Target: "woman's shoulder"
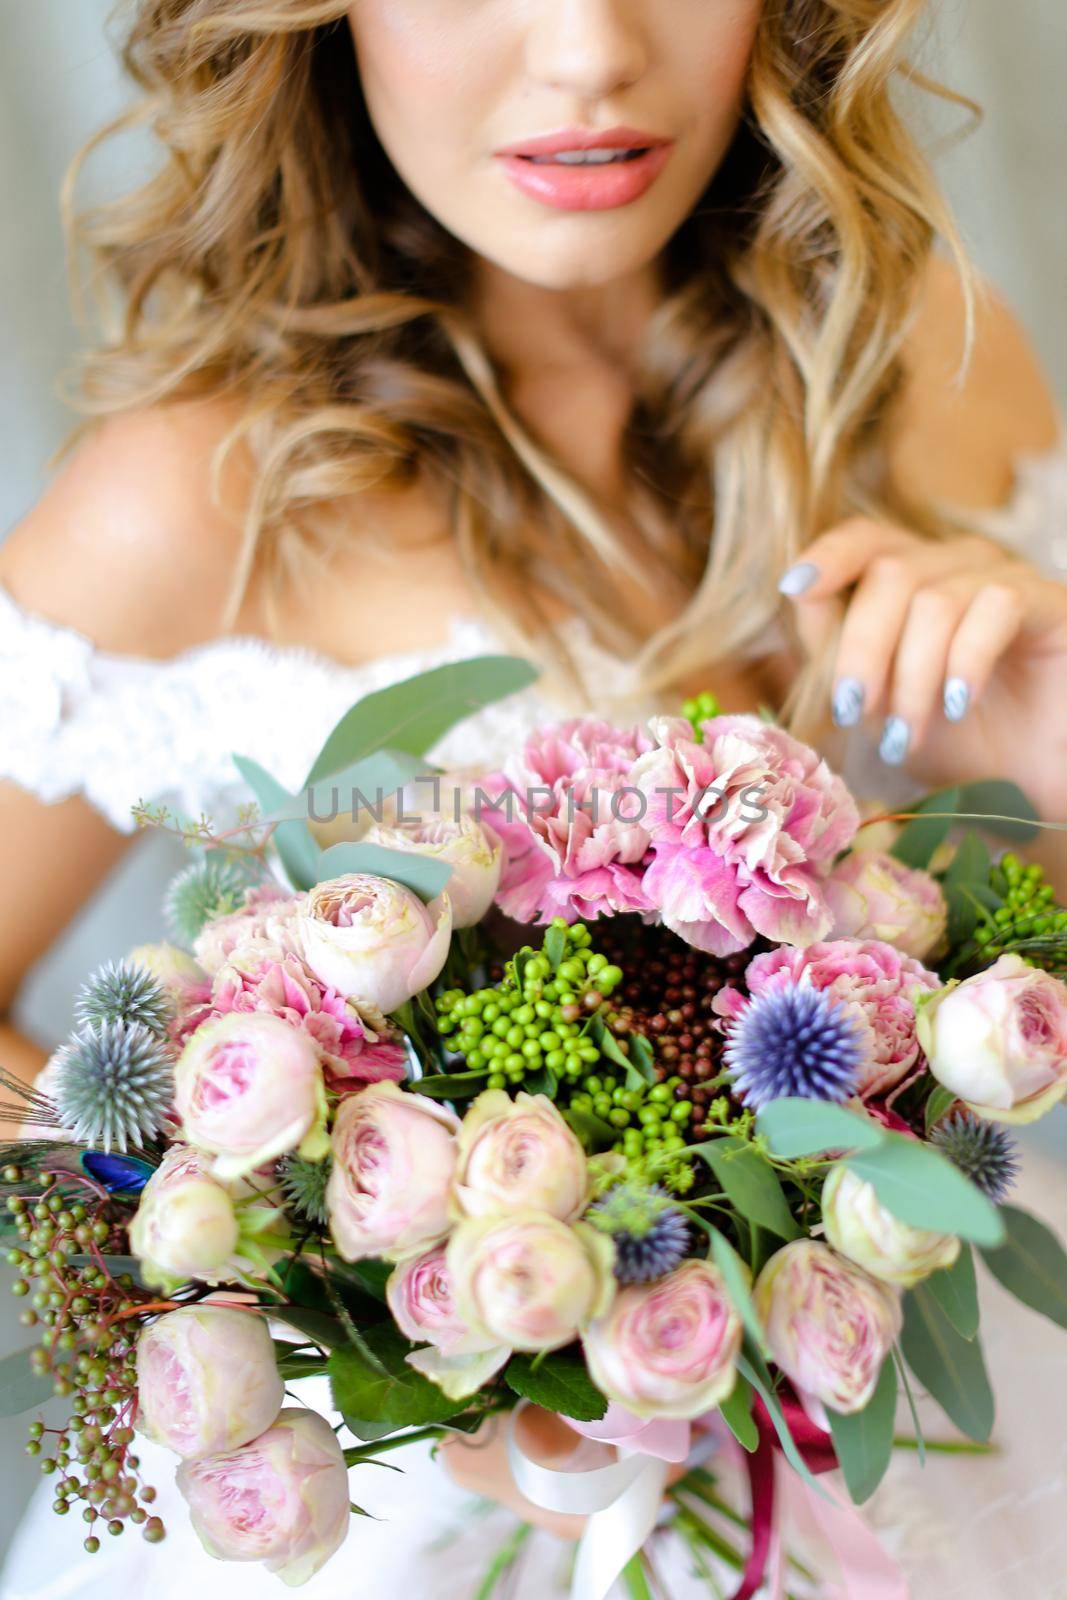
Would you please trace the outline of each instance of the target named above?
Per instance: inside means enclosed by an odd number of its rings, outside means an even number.
[[[239,446],[229,458],[215,493],[213,470],[216,452],[239,417],[236,407],[216,400],[166,404],[123,413],[89,425],[67,453],[40,500],[0,546],[0,583],[19,605],[90,637],[100,649],[162,659],[216,636],[240,546],[242,513],[248,494],[249,462]]]
[[[973,301],[973,323],[969,327],[968,300],[958,272],[949,261],[937,256],[926,274],[903,352],[905,380],[894,407],[890,428],[889,463],[892,477],[908,494],[973,508],[999,506],[1010,496],[1020,459],[1053,449],[1062,433],[1054,396],[1026,331],[1003,297],[986,279],[976,279]]]

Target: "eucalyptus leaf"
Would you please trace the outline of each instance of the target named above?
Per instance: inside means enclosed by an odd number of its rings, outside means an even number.
[[[312,836],[305,820],[280,822],[273,830],[272,843],[293,886],[305,891],[319,881],[318,872],[319,848]],[[264,813],[269,813],[292,804],[294,797],[258,763],[249,758],[234,754],[232,758],[242,778],[251,790]]]
[[[888,1467],[892,1451],[898,1375],[891,1355],[883,1361],[878,1381],[871,1399],[861,1411],[847,1415],[827,1409],[835,1452],[851,1497],[855,1504],[863,1504],[879,1485]]]
[[[996,1207],[942,1152],[916,1139],[893,1133],[885,1133],[878,1147],[847,1156],[846,1164],[857,1176],[872,1184],[882,1204],[902,1221],[914,1227],[957,1235],[983,1245],[997,1244],[1004,1238],[1004,1226]]]
[[[994,1402],[979,1339],[965,1340],[953,1326],[926,1285],[920,1283],[905,1295],[901,1348],[910,1368],[920,1382],[960,1430],[974,1440],[984,1443],[989,1440],[994,1418]]]
[[[386,878],[404,885],[425,901],[430,901],[444,889],[452,875],[453,867],[449,864],[413,850],[391,849],[376,843],[337,843],[321,853],[318,866],[319,882],[351,873],[365,873]]]
[[[549,961],[552,972],[556,973],[563,958],[566,946],[566,933],[562,927],[551,925],[545,935],[543,945],[544,953]]]
[[[975,1270],[971,1247],[962,1242],[959,1254],[952,1267],[939,1270],[925,1280],[926,1286],[958,1333],[967,1340],[973,1339],[978,1333],[980,1317]]]
[[[384,748],[422,756],[456,724],[493,703],[532,684],[539,675],[537,668],[523,658],[507,655],[487,655],[434,668],[363,697],[345,713],[326,740],[306,777],[309,785]]]
[[[789,1240],[799,1237],[801,1232],[791,1213],[780,1182],[773,1168],[754,1146],[735,1135],[725,1135],[690,1147],[689,1154],[699,1156],[711,1167],[723,1190],[736,1209],[751,1222],[770,1231],[782,1239]]]
[[[1021,1302],[1044,1315],[1061,1327],[1067,1328],[1067,1254],[1059,1240],[1038,1218],[1018,1208],[1005,1205],[1000,1208],[1006,1231],[1005,1242],[997,1248],[983,1250],[983,1259],[990,1270],[1002,1285]]]
[[[765,1335],[755,1309],[751,1294],[749,1271],[724,1234],[691,1208],[687,1214],[703,1228],[710,1238],[713,1261],[723,1276],[729,1298],[738,1312],[754,1346],[763,1356],[768,1353]]]
[[[902,827],[891,848],[891,854],[907,866],[926,869],[935,852],[947,837],[953,824],[953,814],[961,809],[962,790],[958,787],[951,787],[927,796],[910,810],[919,814]],[[935,816],[926,816],[926,812],[940,813]]]
[[[808,1467],[797,1446],[777,1398],[765,1367],[758,1361],[751,1358],[751,1353],[739,1356],[737,1364],[739,1372],[759,1395],[763,1401],[780,1442],[784,1456],[793,1468],[822,1499],[829,1498]]]
[[[585,1146],[589,1149],[611,1148],[618,1139],[618,1130],[594,1113],[572,1107],[567,1107],[562,1110],[564,1118]]]
[[[608,1402],[589,1376],[584,1360],[580,1354],[572,1352],[554,1352],[538,1362],[526,1355],[517,1354],[512,1357],[504,1371],[505,1380],[515,1393],[546,1409],[582,1421],[599,1421],[606,1414]]]
[[[832,1102],[794,1097],[786,1097],[769,1103],[760,1110],[756,1119],[756,1130],[765,1139],[772,1153],[783,1159],[793,1159],[832,1151],[875,1149],[886,1138],[883,1128],[871,1119]]]
[[[49,1375],[41,1375],[34,1373],[30,1364],[30,1356],[36,1345],[11,1353],[0,1360],[0,1416],[11,1417],[40,1406],[53,1397],[53,1378]]]
[[[752,1453],[758,1448],[759,1434],[752,1412],[752,1387],[744,1376],[738,1373],[734,1388],[726,1400],[720,1403],[719,1409],[724,1421],[732,1434],[747,1452]]]

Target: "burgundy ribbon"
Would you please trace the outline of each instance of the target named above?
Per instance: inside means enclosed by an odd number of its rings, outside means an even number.
[[[752,1414],[759,1436],[755,1452],[744,1452],[751,1493],[752,1543],[740,1585],[730,1600],[751,1600],[765,1580],[773,1535],[775,1504],[775,1452],[782,1447],[773,1421],[761,1397],[755,1395]],[[830,1435],[816,1426],[795,1398],[783,1392],[780,1402],[785,1420],[805,1464],[814,1475],[834,1469],[838,1464]]]

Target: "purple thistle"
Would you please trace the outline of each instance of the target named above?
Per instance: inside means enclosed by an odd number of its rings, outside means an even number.
[[[689,1254],[691,1242],[688,1224],[682,1211],[672,1204],[666,1190],[658,1184],[642,1185],[623,1181],[593,1203],[584,1220],[613,1238],[616,1248],[614,1272],[618,1282],[629,1284],[653,1281],[673,1271]]]
[[[865,1057],[865,1038],[856,1020],[844,1004],[808,984],[770,989],[755,997],[731,1028],[723,1060],[733,1075],[733,1091],[754,1110],[785,1096],[843,1102],[855,1094]]]

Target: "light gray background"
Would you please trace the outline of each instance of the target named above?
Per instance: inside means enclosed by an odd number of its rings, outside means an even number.
[[[59,182],[70,157],[83,139],[122,104],[124,90],[104,33],[111,0],[0,0],[0,538],[32,504],[47,479],[47,461],[71,422],[55,395],[56,377],[74,350],[57,205]],[[942,151],[938,164],[977,262],[1004,290],[1026,324],[1061,395],[1067,392],[1067,319],[1062,306],[1067,247],[1067,137],[1062,108],[1067,72],[1067,4],[1062,0],[933,0],[934,36],[924,54],[937,73],[984,104],[986,122],[966,140]],[[159,933],[158,891],[178,858],[165,841],[142,839],[80,920],[26,983],[17,1011],[21,1024],[49,1046],[68,1030],[72,992],[91,966]],[[0,1550],[36,1478],[22,1451],[21,1422],[5,1425],[0,1438]],[[98,191],[134,172],[144,153],[129,147],[94,164],[93,188]],[[26,1342],[6,1293],[0,1296],[0,1349],[15,1348]],[[932,126],[942,136],[946,121],[939,117]]]

